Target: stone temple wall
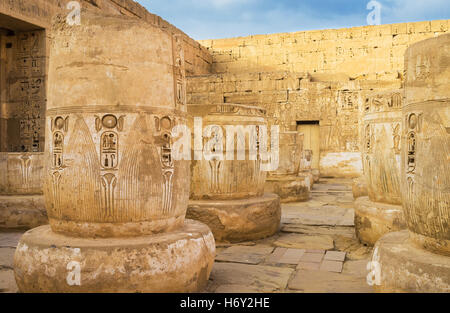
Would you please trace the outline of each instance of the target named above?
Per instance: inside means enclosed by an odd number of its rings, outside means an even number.
[[[312,75],[333,77],[337,74],[346,75],[354,79],[385,80],[391,80],[403,76],[404,70],[404,54],[409,45],[419,41],[449,32],[449,20],[444,20],[348,28],[346,29],[310,31],[221,39],[199,41],[203,45],[209,48],[213,55],[213,72],[220,73],[237,73],[261,71],[277,71],[308,72]]]
[[[257,105],[266,109],[269,124],[279,124],[281,131],[297,131],[297,122],[306,121],[318,121],[320,126],[320,170],[322,176],[343,177],[356,177],[362,174],[362,166],[360,148],[362,144],[361,124],[363,108],[366,97],[373,89],[380,90],[401,87],[401,81],[352,81],[348,80],[334,81],[319,81],[307,73],[279,72],[257,72],[253,73],[200,75],[188,77],[187,92],[187,104],[239,103],[250,105]]]

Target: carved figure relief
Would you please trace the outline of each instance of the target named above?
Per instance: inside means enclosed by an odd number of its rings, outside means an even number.
[[[183,46],[182,47],[183,41],[182,37],[178,35],[173,35],[173,51],[174,73],[174,82],[175,104],[175,108],[180,108],[186,104],[186,87],[185,66]]]

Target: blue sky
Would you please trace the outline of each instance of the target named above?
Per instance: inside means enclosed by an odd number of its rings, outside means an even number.
[[[286,32],[320,29],[339,28],[367,25],[366,18],[370,11],[366,7],[370,0],[136,0],[151,12],[162,17],[182,30],[195,39],[209,39]],[[450,18],[450,0],[377,0],[382,5],[381,16],[381,23],[384,24],[430,20]]]

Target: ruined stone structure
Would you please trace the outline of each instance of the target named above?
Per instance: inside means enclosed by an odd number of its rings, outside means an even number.
[[[364,168],[365,179],[367,183],[368,197],[359,197],[355,203],[355,223],[357,236],[362,242],[373,245],[386,233],[406,228],[403,217],[400,184],[402,117],[402,90],[393,90],[369,95],[365,102],[363,122],[364,136],[362,156]]]
[[[386,235],[377,243],[373,258],[379,264],[378,269],[379,273],[377,291],[431,292],[450,292],[450,230],[449,226],[450,212],[449,173],[450,169],[448,160],[450,145],[450,116],[449,89],[450,65],[448,57],[450,53],[450,34],[435,38],[426,40],[413,45],[407,51],[405,57],[406,76],[405,87],[405,102],[403,106],[403,123],[401,152],[402,156],[401,181],[404,214],[409,230]]]
[[[236,242],[263,238],[275,234],[280,227],[280,201],[306,201],[314,193],[311,186],[321,178],[354,178],[353,193],[356,200],[356,229],[361,242],[375,245],[372,266],[377,291],[450,292],[449,235],[449,82],[449,20],[313,31],[197,41],[131,0],[81,0],[81,25],[68,25],[66,17],[75,12],[67,0],[0,0],[0,229],[28,229],[49,223],[25,233],[15,254],[15,276],[21,292],[189,292],[202,290],[209,277],[215,253],[215,241]],[[257,135],[264,126],[280,125],[279,169],[268,173],[261,170],[267,160],[249,158],[249,136],[244,139],[246,160],[196,159],[197,147],[193,136],[192,163],[174,158],[173,126],[194,123],[193,117],[203,117],[203,128],[214,125],[201,143],[205,146],[217,125],[226,137],[228,125],[255,125]],[[279,247],[309,247],[331,230],[326,226],[317,229],[311,225],[284,224],[283,229],[297,232],[277,240]],[[320,210],[336,213],[332,184]],[[304,220],[304,206],[299,213],[294,206],[287,209],[288,220]],[[326,249],[347,246],[348,237],[325,242]],[[345,234],[348,223],[343,214],[335,232]],[[409,230],[384,234],[407,226]],[[295,241],[306,232],[308,240]],[[313,218],[307,224],[321,222]]]
[[[184,55],[180,37],[162,29],[132,18],[99,15],[84,11],[82,25],[69,26],[61,15],[54,20],[51,35],[48,100],[46,116],[46,138],[44,184],[44,193],[50,224],[29,231],[22,238],[16,251],[14,265],[17,284],[22,292],[190,292],[202,290],[208,280],[214,259],[215,247],[213,235],[206,225],[185,218],[189,194],[189,162],[173,160],[171,130],[173,126],[186,123]]]
[[[192,117],[202,117],[204,132],[204,141],[198,146],[194,145],[194,159],[192,165],[191,193],[187,217],[206,223],[212,230],[217,241],[226,242],[237,242],[264,238],[272,235],[277,232],[280,226],[281,213],[280,200],[276,194],[264,193],[266,174],[263,167],[271,160],[265,160],[261,155],[261,148],[265,143],[261,142],[263,127],[267,127],[265,110],[258,107],[232,104],[219,104],[217,105],[189,105],[188,110]],[[212,152],[211,156],[207,159],[202,156],[202,150],[208,141],[212,143],[208,150]],[[247,129],[239,135],[239,127]]]

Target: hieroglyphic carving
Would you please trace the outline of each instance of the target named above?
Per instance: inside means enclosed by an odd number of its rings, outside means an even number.
[[[172,140],[171,131],[174,123],[171,117],[167,116],[161,118],[156,116],[154,118],[156,131],[155,135],[160,143],[161,144],[159,154],[160,152],[160,160],[162,171],[163,180],[162,191],[162,202],[163,212],[167,214],[171,212],[172,208],[173,188],[172,180],[174,175],[174,161],[172,155]]]
[[[406,154],[407,152],[406,162],[407,160],[406,168],[408,174],[415,174],[416,163],[417,141],[417,135],[421,130],[421,123],[422,115],[413,113],[406,117],[407,136],[406,140],[407,148]]]
[[[125,116],[121,115],[118,119],[114,114],[106,114],[101,117],[95,115],[95,128],[98,133],[104,129],[107,129],[100,134],[100,163],[101,169],[100,173],[101,177],[102,195],[102,206],[103,214],[109,219],[113,219],[116,208],[115,192],[118,181],[116,170],[117,171],[119,164],[119,136],[118,132],[123,131],[123,128]]]
[[[100,149],[101,159],[101,164],[102,168],[107,169],[115,169],[117,166],[119,161],[118,150],[118,134],[111,131],[106,131],[101,136],[101,145]]]
[[[68,131],[69,117],[64,118],[61,116],[59,116],[54,119],[50,119],[52,135],[52,143],[51,147],[52,153],[52,164],[54,169],[61,169],[64,164],[63,158],[64,140],[64,133]]]
[[[347,90],[342,90],[341,92],[340,90],[338,97],[339,97],[339,101],[341,105],[341,109],[345,110],[349,110],[354,111],[352,110],[358,109],[358,94],[355,92]]]
[[[12,105],[16,108],[17,116],[16,117],[19,123],[19,138],[15,143],[11,138],[10,147],[11,151],[36,152],[43,151],[43,146],[41,142],[43,138],[44,127],[43,121],[45,106],[45,48],[43,44],[46,34],[42,31],[34,31],[32,32],[22,32],[17,35],[16,66],[15,77],[11,77],[10,81],[12,86],[17,84],[18,88],[16,92],[12,91],[11,100],[16,102],[7,105]]]
[[[184,52],[182,44],[183,44],[183,40],[182,36],[178,35],[173,35],[173,51],[174,73],[174,85],[175,103],[175,107],[178,109],[186,105],[186,84],[185,63]]]

